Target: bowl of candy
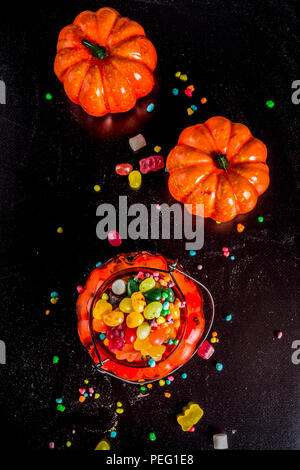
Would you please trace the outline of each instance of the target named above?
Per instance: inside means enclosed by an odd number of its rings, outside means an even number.
[[[212,296],[206,287],[187,273],[180,264],[161,255],[143,251],[137,253],[121,254],[102,264],[92,271],[77,300],[78,331],[80,340],[91,356],[99,371],[131,383],[146,383],[161,379],[185,364],[196,352],[206,339],[213,323],[214,307]],[[204,307],[203,292],[207,294],[211,307]]]

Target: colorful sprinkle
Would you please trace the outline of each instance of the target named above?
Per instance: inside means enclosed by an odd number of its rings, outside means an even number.
[[[229,314],[227,316],[226,314],[225,320],[228,322],[232,320],[232,316],[233,315]]]
[[[149,438],[151,441],[155,441],[156,440],[156,436],[154,432],[150,432],[149,434]]]
[[[52,97],[51,93],[48,92],[48,94],[47,92],[45,96],[46,100],[50,100],[48,101],[52,100]]]
[[[207,103],[207,99],[208,98],[204,97],[201,99],[201,103],[203,104]]]
[[[154,110],[155,106],[152,102],[151,105],[150,103],[147,107],[147,112],[150,113]]]
[[[265,104],[266,104],[267,107],[271,109],[271,107],[272,109],[275,105],[274,101],[270,100],[267,100]]]
[[[95,192],[99,192],[101,189],[100,185],[96,185],[98,184],[94,185],[94,188],[93,188]]]
[[[190,250],[189,252],[190,256],[194,256],[198,253],[194,250]]]
[[[177,96],[179,92],[180,91],[176,88],[173,88],[172,90],[172,94],[175,96]]]
[[[112,438],[116,438],[117,434],[117,433],[114,429],[112,432],[111,430],[110,437]]]
[[[258,222],[262,223],[264,220],[265,219],[261,216],[258,217]]]
[[[57,356],[53,356],[53,364],[55,364],[59,362],[59,357]]]
[[[216,370],[218,371],[222,371],[223,367],[223,364],[221,363],[217,363],[216,366]]]
[[[244,225],[239,223],[238,225],[237,223],[237,231],[240,233],[244,231],[245,227]]]
[[[181,376],[184,380],[185,379],[187,378],[187,373],[182,373]]]

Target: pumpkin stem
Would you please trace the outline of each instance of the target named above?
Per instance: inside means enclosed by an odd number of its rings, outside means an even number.
[[[86,40],[82,40],[82,44],[91,50],[93,58],[94,57],[100,59],[102,59],[107,56],[106,50],[105,47],[100,46],[92,43]]]
[[[215,162],[218,168],[223,170],[226,171],[230,163],[225,154],[222,154],[216,153],[215,158]]]

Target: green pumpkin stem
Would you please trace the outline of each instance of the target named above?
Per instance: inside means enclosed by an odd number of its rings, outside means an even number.
[[[218,168],[223,170],[226,171],[230,163],[226,155],[222,154],[216,153],[215,158],[215,162]]]
[[[99,46],[90,42],[86,40],[82,40],[82,44],[91,50],[93,58],[94,57],[100,59],[102,59],[107,56],[106,50],[105,47]]]

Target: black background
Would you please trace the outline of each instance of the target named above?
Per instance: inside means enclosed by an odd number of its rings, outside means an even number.
[[[43,2],[39,8],[29,4],[9,7],[1,16],[0,75],[7,87],[7,105],[1,105],[1,251],[2,257],[0,338],[7,346],[7,365],[1,365],[1,421],[6,437],[0,446],[47,450],[50,440],[60,449],[66,449],[66,441],[72,440],[71,450],[91,450],[115,423],[116,401],[121,400],[126,411],[117,420],[118,438],[111,439],[112,451],[137,453],[137,449],[155,452],[212,449],[212,434],[216,431],[227,431],[230,449],[300,449],[300,392],[299,377],[300,367],[291,363],[292,342],[300,338],[298,313],[299,285],[296,243],[297,213],[298,156],[300,146],[299,107],[291,102],[291,83],[299,78],[300,20],[295,1],[125,1],[111,1],[109,5],[143,25],[158,52],[155,90],[128,114],[101,119],[90,118],[67,99],[53,71],[57,33],[84,9],[96,10],[104,5],[95,0]],[[213,358],[206,362],[195,356],[182,370],[189,374],[185,381],[178,372],[170,389],[171,399],[164,398],[165,389],[155,383],[148,397],[141,398],[139,387],[104,377],[93,370],[90,358],[78,339],[75,314],[76,286],[83,283],[98,261],[104,261],[117,253],[144,249],[159,251],[172,258],[178,256],[182,264],[211,289],[216,303],[215,329],[220,340]],[[233,121],[247,124],[254,135],[267,145],[271,184],[252,212],[222,226],[206,219],[204,248],[191,258],[181,241],[152,240],[124,241],[120,250],[96,238],[96,207],[103,202],[117,203],[119,195],[128,195],[128,202],[159,203],[172,201],[167,189],[168,174],[163,171],[146,175],[138,193],[129,189],[126,177],[118,177],[113,169],[118,162],[131,162],[137,169],[139,159],[152,154],[154,145],[161,145],[164,158],[176,143],[179,134],[186,126],[202,122],[214,115],[224,115]],[[176,422],[176,415],[184,404],[193,398],[204,410],[204,416],[193,433],[183,433]],[[99,401],[89,397],[82,405],[77,400],[85,379],[101,394]],[[128,138],[143,132],[148,146],[135,156],[129,148]],[[192,83],[196,89],[191,100],[183,94],[185,86]],[[185,85],[173,77],[177,69],[189,76]],[[62,396],[67,410],[63,413],[57,412],[55,400]],[[222,245],[228,246],[235,257],[234,262],[222,255]],[[48,300],[53,289],[59,293],[60,300],[54,307]],[[194,101],[199,110],[189,118],[185,109]],[[157,105],[153,114],[146,113],[146,105],[153,102]],[[235,230],[238,221],[247,227],[241,235]],[[155,444],[147,439],[150,430],[158,435]],[[225,365],[222,373],[215,370],[216,359]],[[264,103],[269,99],[275,100],[275,107],[269,110]],[[177,98],[170,92],[175,85],[182,91]],[[283,330],[283,339],[277,340],[274,334],[276,330]],[[234,319],[229,323],[224,320],[225,313],[232,313]],[[101,184],[101,193],[94,193],[94,184]],[[58,364],[52,365],[53,355],[61,357]],[[48,91],[54,96],[51,102],[44,98]],[[208,103],[202,106],[199,99],[207,96]],[[59,225],[65,230],[60,236],[56,231]],[[257,216],[264,216],[264,223],[258,223]],[[200,262],[204,269],[199,272],[196,267]]]

